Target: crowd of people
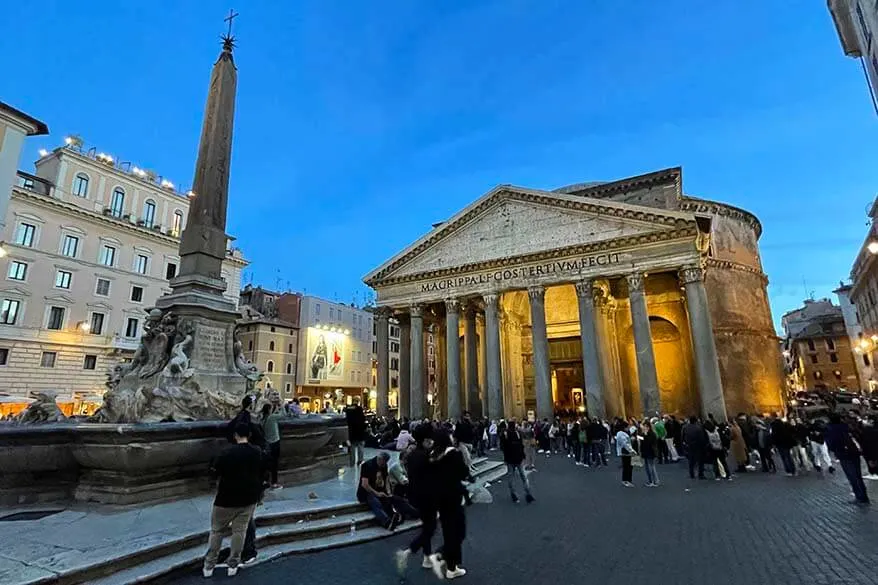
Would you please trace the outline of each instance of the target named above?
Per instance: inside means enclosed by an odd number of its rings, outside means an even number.
[[[844,417],[831,412],[828,421],[741,414],[725,422],[713,418],[678,420],[675,416],[605,420],[579,415],[532,421],[474,419],[466,412],[458,421],[417,420],[369,417],[356,402],[345,410],[348,429],[349,465],[358,470],[356,498],[368,506],[380,524],[392,532],[406,519],[420,519],[422,528],[407,548],[396,552],[397,568],[404,571],[412,554],[423,552],[422,567],[433,570],[439,578],[453,579],[467,574],[462,564],[462,544],[466,536],[465,505],[470,504],[467,483],[473,483],[473,458],[501,450],[511,502],[519,503],[518,484],[528,504],[535,502],[528,475],[536,471],[538,457],[567,456],[575,465],[590,468],[607,466],[612,452],[618,457],[623,487],[634,487],[634,468],[642,468],[646,487],[660,487],[659,467],[685,458],[691,480],[705,480],[709,469],[715,481],[731,481],[735,475],[750,472],[776,473],[780,467],[787,476],[810,472],[834,474],[837,461],[851,487],[857,505],[870,503],[860,462],[865,461],[869,479],[878,479],[878,426],[873,418]],[[222,534],[231,528],[232,538],[225,563],[231,576],[256,557],[254,511],[268,489],[279,489],[280,419],[295,415],[290,406],[268,402],[254,415],[252,397],[243,398],[241,410],[226,426],[230,445],[212,462],[211,471],[220,480],[211,515],[211,532],[202,572],[208,578],[221,561]],[[442,526],[443,545],[434,551],[431,543],[438,525]],[[377,456],[364,460],[365,446],[381,448]]]

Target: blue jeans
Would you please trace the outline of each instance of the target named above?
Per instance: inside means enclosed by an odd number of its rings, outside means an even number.
[[[868,503],[869,499],[864,481],[862,477],[862,471],[859,457],[856,459],[841,459],[840,463],[845,475],[849,482],[855,495],[855,499],[859,502]]]
[[[390,495],[392,496],[377,497],[372,494],[366,494],[366,503],[378,521],[383,525],[389,523],[389,512],[398,512],[405,517],[411,518],[415,518],[419,517],[419,512],[411,506],[405,498],[398,496]]]
[[[656,467],[656,461],[653,457],[649,459],[643,459],[644,467],[647,477],[647,483],[652,484],[658,484],[658,477]]]
[[[523,468],[522,464],[515,465],[511,464],[507,464],[507,472],[509,475],[509,487],[511,496],[516,497],[514,485],[516,476],[520,479],[524,490],[527,495],[531,494],[529,482]]]

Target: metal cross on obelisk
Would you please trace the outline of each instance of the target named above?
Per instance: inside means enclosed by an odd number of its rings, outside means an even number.
[[[234,46],[234,38],[232,34],[233,19],[240,15],[230,8],[229,16],[224,19],[224,21],[228,22],[228,30],[226,35],[221,37],[224,42],[224,46],[230,48]]]

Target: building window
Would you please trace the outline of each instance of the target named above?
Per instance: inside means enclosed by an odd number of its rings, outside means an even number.
[[[155,222],[156,204],[151,200],[147,200],[144,204],[143,212],[143,216],[142,220],[145,227],[152,228]]]
[[[177,272],[177,264],[169,262],[166,266],[166,279],[169,280],[175,277]]]
[[[54,368],[56,360],[56,352],[44,351],[46,352],[42,352],[41,358],[40,367],[49,368]]]
[[[272,333],[276,332],[276,329],[273,325],[272,327],[271,325],[270,330]]]
[[[143,298],[143,287],[135,285],[132,285],[130,299],[133,302],[142,302]]]
[[[112,194],[110,206],[110,214],[118,218],[122,218],[123,213],[125,194],[124,190],[119,187],[117,187]]]
[[[321,307],[320,303],[316,303],[314,307],[314,311],[315,315],[319,316],[321,312]]]
[[[390,370],[398,371],[399,369],[399,358],[391,358],[390,361],[390,367],[389,365]]]
[[[75,236],[65,235],[64,238],[62,248],[62,255],[69,257],[76,257],[78,250],[79,238]]]
[[[64,322],[65,310],[63,307],[54,307],[50,307],[47,324],[47,329],[52,330],[62,330]]]
[[[96,285],[95,294],[99,296],[109,296],[110,292],[110,280],[102,278],[97,278]]]
[[[274,351],[275,349],[275,342],[273,341],[272,340],[269,344],[269,351]]]
[[[812,364],[817,364],[818,362],[818,356],[815,354],[811,355],[810,356],[810,360]]]
[[[68,271],[60,270],[56,271],[55,286],[56,288],[65,289],[70,289],[72,277],[72,273]]]
[[[333,307],[330,307],[329,310],[329,318],[330,320],[334,320],[335,318],[335,311]]]
[[[838,355],[835,353],[830,353],[830,361],[833,363],[837,363],[838,361]]]
[[[148,256],[141,254],[137,254],[135,261],[135,271],[141,274],[148,274],[148,264],[149,260]]]
[[[826,338],[826,345],[828,350],[833,351],[835,350],[835,344],[833,339]]]
[[[9,352],[8,348],[0,348],[0,366],[4,366],[7,365],[8,361],[8,356]]]
[[[36,226],[25,223],[20,223],[16,232],[15,240],[15,244],[28,247],[33,247],[36,230]]]
[[[96,355],[88,354],[84,356],[83,370],[96,370],[97,357]]]
[[[5,324],[12,325],[16,322],[20,307],[20,301],[16,300],[4,299],[0,305],[0,323]]]
[[[375,354],[377,353],[377,341],[373,341],[372,344],[372,353]]]
[[[287,363],[286,368],[286,373],[288,374],[292,374],[292,365],[291,363]]]
[[[75,176],[73,184],[73,195],[84,198],[87,197],[88,191],[89,182],[89,178],[84,174],[80,173]]]
[[[293,352],[293,344],[289,344],[288,347],[288,353],[292,354]]]
[[[174,213],[172,231],[172,236],[179,237],[182,231],[183,215],[181,211],[175,211]]]
[[[274,370],[274,365],[273,361],[269,360],[267,363],[266,371],[269,372],[273,372]]]
[[[248,351],[252,351],[253,349],[253,341],[251,340],[249,341],[248,342]]]
[[[395,353],[399,353],[400,351],[400,346],[399,342],[390,342],[390,351]]]
[[[28,265],[26,263],[18,261],[12,261],[9,265],[8,274],[8,278],[12,280],[24,281],[26,278]]]
[[[291,388],[291,382],[290,384],[289,382],[285,384],[285,393],[287,394],[291,394],[292,389]]]
[[[95,335],[99,335],[103,332],[105,316],[103,313],[92,313],[90,323],[89,332]]]
[[[114,266],[116,257],[116,248],[112,246],[104,244],[101,249],[100,257],[99,259],[100,263],[106,266]]]
[[[135,338],[138,336],[138,332],[139,320],[135,318],[128,318],[127,320],[125,336],[128,338]]]
[[[815,351],[815,345],[813,340],[809,339],[810,340],[807,340],[808,349],[811,351]]]
[[[868,367],[871,365],[870,360],[868,355],[864,354],[862,355],[863,359],[864,365]]]

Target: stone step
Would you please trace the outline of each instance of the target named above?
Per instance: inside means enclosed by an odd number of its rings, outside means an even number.
[[[312,552],[339,546],[344,546],[390,536],[394,534],[377,525],[372,513],[367,511],[308,522],[276,525],[257,529],[256,543],[259,553],[255,564],[266,562],[284,554],[292,554],[298,552]],[[98,579],[91,578],[87,582],[91,585],[121,585],[129,583],[146,583],[172,573],[198,570],[203,560],[207,541],[150,561],[133,566]],[[415,528],[420,522],[406,522],[397,532]],[[356,526],[356,532],[349,531],[352,520]],[[219,568],[218,573],[225,572]]]
[[[279,555],[306,552],[339,546],[344,546],[393,535],[378,525],[365,505],[355,501],[316,506],[303,510],[257,514],[257,547],[260,551],[258,561],[263,563],[267,556],[262,552],[272,550]],[[201,563],[207,542],[208,530],[204,528],[153,546],[144,548],[105,562],[99,562],[44,582],[56,585],[145,583],[172,572],[197,568]],[[506,474],[505,466],[502,462],[479,457],[473,461],[477,486]],[[419,526],[420,522],[406,522],[398,530],[409,530]],[[350,533],[350,527],[352,519],[356,525],[356,532]]]

